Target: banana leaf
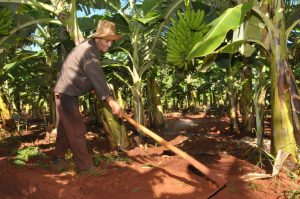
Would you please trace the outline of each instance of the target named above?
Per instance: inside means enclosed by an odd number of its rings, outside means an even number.
[[[209,32],[204,36],[203,40],[195,44],[195,45],[190,52],[188,56],[188,59],[192,59],[196,57],[202,57],[214,52],[222,43],[227,35],[228,31],[238,28],[243,21],[246,14],[251,10],[253,6],[253,2],[251,0],[250,2],[242,4],[239,5],[233,8],[228,9],[228,10],[218,18],[210,23],[211,28]]]
[[[0,38],[0,45],[2,45],[5,41],[7,39],[12,35],[16,33],[18,31],[25,28],[36,24],[43,23],[52,23],[60,25],[62,23],[59,21],[54,19],[48,18],[43,18],[45,19],[41,19],[30,21],[29,21],[16,27],[11,30],[10,29],[9,35]]]
[[[26,53],[25,52],[26,57],[18,56],[11,62],[4,65],[0,70],[0,84],[1,84],[6,80],[6,76],[8,76],[13,79],[14,79],[14,76],[10,74],[12,70],[16,67],[19,67],[21,62],[25,62],[24,61],[40,57],[42,55],[42,51],[40,51],[33,54],[29,54],[28,57]]]
[[[248,42],[245,40],[237,40],[239,41],[232,42],[228,44],[225,46],[224,46],[218,50],[218,52],[223,53],[234,53],[238,52],[240,47],[244,44]]]
[[[160,16],[158,15],[155,16],[146,18],[133,18],[136,20],[142,23],[142,24],[146,24],[153,21],[154,20],[158,19]]]

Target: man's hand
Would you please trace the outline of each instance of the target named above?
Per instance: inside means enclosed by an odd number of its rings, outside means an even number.
[[[113,97],[109,96],[106,100],[110,107],[111,107],[112,111],[113,114],[119,116],[117,117],[122,118],[123,112],[122,108],[121,108],[117,102],[115,101]]]

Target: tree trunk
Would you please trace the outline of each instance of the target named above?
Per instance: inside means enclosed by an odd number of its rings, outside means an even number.
[[[215,91],[213,90],[211,90],[211,101],[212,107],[216,108],[217,106],[216,98]]]
[[[11,117],[11,113],[10,110],[9,110],[4,96],[3,93],[0,93],[0,111],[1,119],[5,128],[9,128],[7,129],[11,130],[15,129],[15,125]]]
[[[151,78],[148,82],[148,97],[150,105],[149,108],[148,112],[149,116],[148,115],[149,121],[149,125],[152,127],[158,128],[163,127],[165,122],[164,119],[163,112],[163,108],[160,99],[160,95],[158,86],[156,80],[155,82],[155,78]]]
[[[165,113],[169,112],[169,106],[168,101],[165,94],[163,105],[163,109],[164,113]]]
[[[134,112],[134,117],[137,122],[145,126],[146,125],[145,121],[144,108],[142,99],[141,90],[141,82],[135,82],[133,87],[132,90],[133,94]]]
[[[175,96],[172,100],[172,110],[174,111],[176,108],[176,100]]]
[[[208,105],[207,94],[207,93],[203,93],[203,103],[205,110]]]
[[[186,104],[185,102],[185,108],[188,109],[191,107],[191,102],[190,104],[191,100],[190,97],[187,95],[186,94],[185,100]]]
[[[289,68],[289,72],[286,74],[289,75],[291,82],[291,88],[292,100],[293,116],[294,128],[295,128],[294,132],[296,142],[299,147],[300,143],[300,93],[294,76],[292,71],[290,67]]]
[[[286,61],[280,60],[278,61],[274,60],[278,57],[275,55],[272,62],[271,69],[271,90],[272,112],[272,150],[273,154],[277,154],[278,150],[282,150],[286,152],[291,154],[293,157],[297,157],[297,152],[296,143],[294,135],[294,130],[292,116],[291,96],[288,87],[285,76],[285,69]]]
[[[229,63],[227,67],[227,81],[228,91],[229,107],[230,124],[231,128],[234,132],[240,133],[239,125],[238,120],[237,112],[236,93],[234,90],[233,83],[234,83],[233,80],[234,79],[233,74],[231,63],[231,59],[232,55],[231,54],[229,59],[230,59]]]
[[[248,133],[251,132],[254,127],[254,121],[252,97],[253,94],[252,89],[252,71],[250,67],[246,66],[243,71],[242,73],[242,77],[241,79],[244,83],[242,86],[241,96],[240,101],[240,108],[242,119],[242,127],[244,131]]]
[[[293,158],[298,159],[297,154],[297,150],[295,138],[294,134],[293,115],[292,111],[290,83],[291,81],[290,76],[288,73],[289,70],[287,61],[286,42],[285,27],[284,12],[283,14],[284,7],[284,3],[280,0],[276,0],[273,4],[275,13],[273,19],[274,29],[269,30],[270,38],[272,38],[271,45],[271,90],[272,112],[272,152],[275,156],[277,154],[278,150],[282,150],[292,155]]]

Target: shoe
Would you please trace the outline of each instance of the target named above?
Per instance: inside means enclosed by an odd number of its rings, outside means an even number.
[[[61,172],[65,171],[71,167],[70,163],[64,159],[59,157],[54,157],[52,160],[52,162],[51,169],[55,171]]]
[[[64,159],[59,157],[55,157],[52,159],[52,163],[55,164],[60,164],[64,162],[66,160]]]
[[[103,169],[99,167],[91,166],[90,168],[85,170],[81,170],[78,172],[80,176],[101,176],[105,175],[109,173],[107,169]]]

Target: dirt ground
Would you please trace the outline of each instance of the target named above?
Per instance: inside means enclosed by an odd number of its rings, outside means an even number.
[[[99,160],[99,167],[103,168],[103,174],[90,176],[83,176],[76,174],[74,164],[69,170],[59,171],[51,170],[50,156],[53,149],[53,142],[45,132],[39,130],[39,126],[31,126],[28,131],[23,132],[17,142],[9,142],[5,145],[0,145],[0,199],[40,198],[49,199],[53,198],[96,199],[141,199],[164,198],[177,199],[197,199],[208,198],[215,190],[201,173],[194,169],[184,160],[163,147],[156,144],[152,141],[144,148],[136,147],[129,151],[118,154],[110,152],[107,146],[107,141],[102,133],[97,132],[90,127],[87,135],[88,146],[95,160]],[[182,116],[178,113],[167,114],[167,123],[164,130],[154,130],[164,138],[194,157],[209,168],[211,172],[224,179],[228,182],[226,187],[211,198],[230,199],[259,199],[292,198],[293,191],[299,193],[299,183],[287,176],[286,172],[281,172],[279,176],[269,179],[262,180],[244,181],[241,177],[249,173],[270,173],[271,171],[268,161],[264,161],[265,167],[261,168],[257,164],[257,150],[252,146],[242,141],[243,136],[237,136],[229,131],[229,123],[228,118],[222,117],[205,116],[205,114]],[[17,166],[12,163],[14,157],[12,149],[21,148],[25,146],[38,146],[46,156],[31,159],[23,166]],[[298,198],[294,192],[294,198]]]

